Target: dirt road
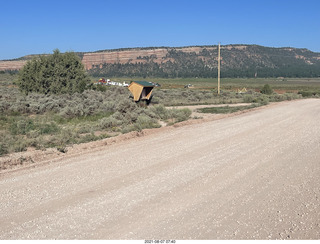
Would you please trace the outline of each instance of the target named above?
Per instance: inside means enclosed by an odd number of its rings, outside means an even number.
[[[0,174],[0,239],[320,239],[320,100],[312,99],[281,103],[267,108],[246,113],[233,117],[175,128],[165,128],[160,132],[106,146],[99,151],[66,158],[57,162],[30,169]]]

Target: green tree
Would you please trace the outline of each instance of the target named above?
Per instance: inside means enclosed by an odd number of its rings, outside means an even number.
[[[48,94],[65,94],[67,93],[72,94],[77,92],[82,93],[86,88],[90,80],[86,73],[83,65],[79,57],[73,52],[67,52],[63,54],[57,49],[55,49],[52,55],[43,55],[28,61],[24,67],[20,70],[17,84],[21,90],[27,94],[30,92],[34,92]]]

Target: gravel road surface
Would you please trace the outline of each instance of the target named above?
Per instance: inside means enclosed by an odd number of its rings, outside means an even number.
[[[54,163],[8,173],[0,173],[0,239],[178,239],[320,239],[320,99],[308,99],[283,103],[227,118],[179,127],[169,127],[158,133],[150,134],[103,147],[100,151],[90,152],[67,157]]]

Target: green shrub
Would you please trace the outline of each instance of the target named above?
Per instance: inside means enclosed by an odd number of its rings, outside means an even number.
[[[118,111],[116,112],[111,116],[114,118],[120,121],[124,121],[124,115]]]
[[[60,130],[56,123],[52,122],[48,123],[42,123],[36,124],[36,128],[39,132],[41,134],[52,134],[56,133]]]
[[[101,129],[105,129],[114,127],[118,126],[122,124],[122,121],[115,118],[116,117],[110,116],[102,119],[101,119],[99,124]]]
[[[124,99],[120,101],[119,101],[117,105],[116,106],[116,111],[120,112],[120,113],[124,114],[128,112],[132,111],[138,108],[137,104],[131,100],[129,99]]]
[[[145,109],[143,111],[144,114],[151,118],[155,119],[159,119],[159,117],[153,112],[155,111],[153,111],[149,108]]]
[[[42,135],[52,135],[56,134],[60,132],[60,128],[56,123],[52,121],[48,122],[40,121],[33,120],[28,118],[18,117],[19,118],[10,119],[9,133],[13,136],[15,136],[15,141],[11,140],[10,144],[13,149],[6,147],[10,151],[22,151],[26,149],[26,147],[31,146],[39,148],[43,147],[42,143]]]
[[[79,57],[74,52],[67,52],[62,54],[57,48],[52,55],[40,56],[29,61],[24,66],[19,72],[19,77],[17,83],[21,91],[27,94],[31,92],[34,92],[46,94],[66,94],[64,93],[72,94],[77,92],[82,93],[86,88],[90,81],[87,75]]]
[[[27,142],[22,138],[18,138],[20,139],[16,140],[13,146],[14,153],[15,152],[19,152],[26,151],[27,147]]]
[[[150,116],[144,115],[139,115],[136,122],[137,130],[139,131],[143,129],[149,128],[153,128],[160,127],[160,126],[155,119],[148,117]]]
[[[251,103],[255,102],[255,98],[254,95],[250,94],[246,94],[245,96],[244,94],[243,101],[245,103]]]
[[[66,107],[64,108],[60,111],[59,115],[64,118],[72,118],[77,116],[77,111],[74,111],[72,107]]]
[[[265,105],[269,104],[269,97],[264,95],[262,96],[257,97],[255,102],[261,105]]]
[[[16,135],[20,134],[24,135],[30,131],[35,129],[35,125],[33,121],[34,120],[22,118],[18,118],[13,121],[12,122],[10,126],[10,131],[12,135]]]
[[[303,97],[309,97],[316,96],[320,94],[320,91],[299,91],[298,94],[299,94]]]
[[[0,142],[0,156],[4,155],[8,153],[8,150],[7,145],[2,142]]]
[[[63,130],[61,130],[59,134],[52,138],[51,143],[52,146],[55,146],[60,148],[64,148],[68,145],[69,145],[73,144],[77,142],[77,138],[79,138],[79,136],[76,132],[69,128]]]
[[[92,86],[96,88],[93,90],[101,91],[99,92],[104,92],[108,89],[107,88],[105,85],[101,85],[99,84],[95,86]]]
[[[7,154],[9,152],[9,148],[10,140],[8,140],[8,136],[5,132],[1,132],[0,130],[0,156]]]
[[[176,119],[176,122],[181,122],[189,119],[192,112],[190,109],[185,108],[183,109],[173,109],[169,112],[171,112],[171,117]]]
[[[127,111],[124,115],[124,119],[123,123],[132,123],[136,122],[139,116],[140,112],[138,109],[137,110],[129,111]]]
[[[0,131],[0,156],[4,155],[8,153],[10,153],[14,151],[14,145],[18,140],[16,136],[12,135],[9,134],[4,131]]]
[[[291,93],[286,93],[282,95],[286,97],[285,98],[284,100],[290,100],[299,99],[303,96],[301,94]]]
[[[87,134],[85,135],[80,137],[78,142],[80,143],[84,143],[93,141],[104,138],[102,137],[95,136],[93,133],[89,133],[91,134]]]
[[[137,127],[136,125],[132,124],[128,125],[126,125],[121,129],[121,133],[126,134],[124,133],[128,133],[132,131],[140,131]]]
[[[274,92],[273,91],[269,84],[265,84],[264,87],[259,91],[263,94],[270,95]]]
[[[157,118],[164,120],[168,119],[168,111],[165,107],[164,105],[157,105],[150,107],[151,112],[157,116]]]

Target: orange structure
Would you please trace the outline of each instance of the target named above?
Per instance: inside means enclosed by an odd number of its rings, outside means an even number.
[[[151,98],[152,91],[155,85],[153,83],[145,81],[132,81],[128,88],[132,94],[134,98],[134,101],[145,100],[150,100]]]

